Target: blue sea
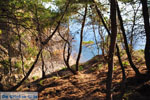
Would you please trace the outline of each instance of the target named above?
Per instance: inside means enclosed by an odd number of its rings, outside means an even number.
[[[93,41],[94,43],[93,45],[89,46],[87,46],[83,45],[82,49],[82,53],[81,57],[80,62],[85,62],[87,61],[96,55],[101,54],[102,54],[101,49],[98,51],[97,48],[94,36],[93,27],[93,25],[88,25],[86,22],[86,26],[84,28],[84,34],[83,41]],[[76,59],[78,53],[80,41],[80,36],[81,23],[76,22],[75,24],[74,21],[71,23],[70,24],[70,33],[74,38],[73,47],[72,56]],[[145,38],[138,38],[138,40],[137,38],[135,42],[134,40],[134,50],[137,50],[144,49],[145,45]],[[96,25],[94,25],[95,28],[96,38],[99,43],[101,41],[98,30],[98,26]],[[106,34],[106,35],[108,34],[104,31]]]

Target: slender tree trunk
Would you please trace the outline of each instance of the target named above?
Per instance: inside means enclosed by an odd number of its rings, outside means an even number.
[[[126,87],[125,89],[126,85],[125,87],[126,76],[124,66],[123,66],[120,54],[120,51],[118,46],[116,46],[117,50],[117,54],[120,66],[121,66],[122,74],[122,78],[121,91],[120,100],[122,100],[123,96],[125,92]]]
[[[35,10],[36,8],[35,12],[35,16],[36,20],[35,24],[37,25],[36,28],[36,29],[38,33],[38,37],[40,42],[40,46],[38,47],[42,48],[43,45],[41,44],[42,42],[42,31],[40,22],[38,16],[38,9],[36,4],[35,6]],[[41,55],[42,69],[42,78],[45,78],[45,73],[44,69],[45,63],[44,62],[43,53],[41,51]],[[37,3],[38,5],[38,0]]]
[[[0,91],[3,91],[3,84],[1,82],[3,77],[4,76],[0,75]]]
[[[117,54],[120,66],[121,66],[122,74],[123,78],[121,79],[125,80],[126,78],[125,70],[123,65],[122,62],[121,57],[119,52],[120,52],[118,45],[116,48],[117,48]]]
[[[15,86],[9,89],[8,91],[13,91],[17,89],[28,77],[32,71],[37,62],[42,51],[42,49],[40,49],[35,60],[33,64],[29,70],[24,78]]]
[[[142,9],[144,21],[144,25],[146,36],[146,42],[145,49],[144,54],[145,52],[145,56],[146,66],[149,73],[150,71],[150,24],[148,10],[147,4],[147,0],[141,0],[142,5]]]
[[[17,89],[17,88],[21,86],[21,85],[28,77],[34,68],[36,64],[43,49],[44,48],[41,48],[38,53],[34,62],[29,70],[24,78],[15,86],[9,89],[8,91],[13,91]],[[69,0],[66,6],[65,11],[61,17],[55,29],[52,33],[53,34],[49,35],[47,39],[43,42],[42,43],[43,46],[42,47],[46,45],[52,38],[56,32],[60,25],[60,23],[64,16],[69,6],[70,0]]]
[[[12,60],[11,56],[12,52],[10,46],[10,42],[8,42],[8,56],[9,68],[9,74],[11,78],[12,72]]]
[[[104,20],[103,16],[101,12],[98,8],[96,2],[93,0],[91,1],[94,3],[96,11],[98,15],[104,26],[109,35],[111,34]]]
[[[9,59],[8,57],[9,61],[10,73],[10,77],[12,74],[12,59],[9,54]]]
[[[123,81],[122,86],[125,87],[124,82],[124,81],[126,78],[124,69],[122,63],[119,50],[119,47],[116,43],[117,53],[117,54],[119,61],[122,71],[123,77]],[[99,16],[105,28],[108,33],[109,36],[111,36],[111,34],[106,24],[100,11],[97,6],[94,0],[93,1],[93,3],[95,3],[95,6],[97,13]],[[122,88],[122,93],[123,95],[124,91],[123,89],[125,88]],[[122,96],[121,95],[121,97],[122,97]]]
[[[43,57],[43,53],[41,51],[41,55],[42,67],[42,78],[45,78],[45,69],[44,71],[45,67],[44,69],[45,65],[44,58]]]
[[[111,17],[110,15],[111,19],[111,33],[112,31],[111,36],[111,42],[109,50],[109,54],[108,65],[108,72],[107,77],[106,90],[107,88],[106,100],[112,100],[111,87],[112,89],[112,82],[113,68],[113,59],[115,48],[116,43],[117,31],[117,27],[116,23],[117,25],[116,20],[116,0],[112,0],[110,1],[111,3],[111,8],[110,6],[111,13]]]
[[[71,56],[71,45],[70,42],[68,40],[69,40],[69,36],[68,39],[66,39],[61,34],[58,28],[58,32],[60,37],[65,41],[65,44],[64,44],[64,50],[63,50],[63,60],[64,60],[65,64],[67,67],[73,74],[76,74],[76,72],[73,69],[71,69],[70,64],[69,64],[70,56]],[[67,48],[67,58],[66,58],[66,47],[69,47]],[[68,25],[69,26],[69,25]],[[69,28],[69,27],[68,28]],[[68,46],[67,45],[68,45]]]
[[[139,4],[136,10],[134,9],[133,23],[131,28],[131,32],[130,35],[131,33],[130,40],[130,52],[132,56],[133,53],[133,44],[134,34],[133,34],[135,29],[136,19],[137,14],[139,10],[140,4]]]
[[[129,50],[127,39],[124,27],[122,17],[120,11],[118,3],[117,6],[117,12],[120,23],[121,28],[123,36],[126,49],[126,51],[128,58],[130,64],[133,70],[135,71],[136,75],[138,75],[139,77],[140,73],[138,69],[137,69],[132,60],[132,57]]]
[[[104,20],[103,16],[101,12],[98,8],[95,1],[93,0],[94,5],[95,3],[95,8],[99,17],[103,24],[105,29],[106,29],[107,32],[110,37],[111,35],[111,34],[108,27],[107,26]],[[119,47],[117,44],[116,42],[116,47]],[[101,38],[103,41],[104,41],[104,38]],[[104,43],[103,44],[103,49],[104,47]],[[102,37],[102,35],[100,36]],[[108,38],[107,40],[109,40]],[[108,43],[108,42],[107,41],[107,43]]]
[[[132,60],[132,58],[130,54],[128,45],[125,32],[123,25],[123,21],[120,21],[121,28],[122,32],[123,32],[124,40],[126,48],[126,50],[128,57],[129,62],[133,70],[135,71],[136,75],[140,75],[140,72],[139,71],[134,64]],[[95,3],[95,7],[97,12],[99,16],[102,21],[103,24],[106,29],[106,30],[110,36],[109,28],[108,30],[107,26],[108,25],[106,25],[102,15],[95,2],[94,0],[93,1],[93,3]],[[119,7],[117,3],[117,6],[118,18],[119,16],[120,15],[119,21],[120,20],[123,18],[121,16],[119,12],[121,12],[120,11],[119,9],[119,11],[118,13],[118,7]],[[122,23],[121,24],[121,22],[122,22]],[[116,45],[117,47],[117,44]]]
[[[76,64],[76,71],[78,71],[79,64],[80,56],[81,58],[82,49],[83,35],[83,34],[85,23],[87,12],[87,5],[86,3],[85,9],[85,13],[83,17],[82,27],[81,27],[80,40],[79,52],[77,57]]]
[[[71,68],[69,63],[70,55],[70,47],[71,49],[70,44],[69,42],[68,47],[67,54],[68,52],[67,56],[67,60],[65,57],[65,51],[66,53],[65,49],[66,50],[67,41],[64,46],[63,57],[65,63],[67,67],[73,74],[78,74],[72,69]]]
[[[63,18],[64,18],[65,14],[67,11],[69,7],[70,1],[72,0],[68,0],[66,5],[65,10],[60,19],[58,22],[58,23],[55,29],[52,33],[52,34],[48,36],[48,38],[44,41],[41,43],[44,45],[46,45],[56,32],[58,29]]]

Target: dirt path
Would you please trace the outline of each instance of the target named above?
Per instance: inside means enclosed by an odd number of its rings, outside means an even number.
[[[37,91],[39,94],[39,100],[105,100],[106,94],[106,85],[107,69],[107,65],[106,65],[99,67],[100,63],[95,62],[93,63],[89,63],[85,65],[83,70],[77,75],[73,75],[67,70],[62,70],[57,72],[57,75],[56,73],[52,75],[51,75],[44,79],[38,80],[29,84],[24,85],[19,89],[22,91]],[[146,89],[149,85],[149,89],[150,88],[149,75],[148,77],[144,75],[140,78],[136,78],[134,73],[130,66],[126,66],[125,68],[127,76],[126,91],[126,92],[123,97],[129,100],[150,100],[150,98],[148,95],[147,97],[142,95],[143,92],[138,92],[143,90],[140,88],[143,87],[143,84],[146,84]],[[114,67],[113,84],[113,90],[114,100],[119,100],[118,97],[120,95],[121,87],[122,75],[120,66],[116,66]],[[140,71],[142,71],[146,68],[143,66],[141,66],[139,67]],[[150,90],[146,90],[148,91],[145,93],[143,94],[150,93]],[[137,99],[137,98],[141,98],[142,99]]]

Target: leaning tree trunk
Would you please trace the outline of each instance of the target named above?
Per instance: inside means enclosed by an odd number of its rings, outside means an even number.
[[[141,0],[142,5],[142,9],[144,21],[144,25],[146,36],[146,42],[145,49],[144,54],[145,52],[145,56],[146,66],[149,73],[150,71],[150,30],[149,17],[147,4],[147,0]]]
[[[111,19],[111,42],[109,50],[109,54],[108,65],[108,69],[107,80],[106,87],[107,89],[106,100],[112,100],[111,87],[112,89],[112,82],[113,68],[114,64],[113,66],[113,59],[115,48],[116,42],[117,32],[116,17],[116,0],[112,0],[110,1],[111,3],[111,9],[110,7],[111,13],[110,17]]]
[[[39,58],[44,46],[50,41],[58,29],[63,18],[65,14],[68,9],[70,2],[70,0],[67,2],[67,4],[65,10],[60,19],[58,22],[58,23],[55,29],[52,33],[52,35],[51,33],[43,43],[42,41],[42,46],[43,44],[42,48],[39,49],[41,50],[39,50],[35,60],[31,67],[24,78],[16,85],[13,87],[7,90],[10,91],[14,91],[15,90],[22,85],[23,82],[28,78],[35,66]]]
[[[15,86],[9,89],[8,91],[14,91],[19,87],[22,85],[22,84],[28,77],[34,68],[37,62],[42,51],[42,49],[40,49],[35,60],[33,64],[29,70],[24,78]]]
[[[99,17],[99,20],[100,18],[102,22],[104,26],[104,27],[106,30],[109,36],[111,36],[111,34],[108,27],[107,26],[105,22],[101,12],[98,8],[96,2],[93,0],[94,5],[95,3],[95,8]],[[118,44],[116,42],[116,48],[118,48],[119,48]],[[104,42],[104,38],[103,40],[102,35],[100,35],[101,38]],[[104,49],[104,45],[103,43],[103,47]],[[121,53],[119,51],[116,52]],[[117,49],[117,50],[118,50],[119,49]],[[103,52],[104,52],[104,51],[103,50]]]
[[[122,17],[120,13],[119,5],[117,3],[117,12],[120,24],[122,33],[123,35],[125,46],[126,50],[125,48],[128,58],[129,62],[133,70],[135,71],[136,75],[140,75],[140,72],[139,71],[134,64],[132,60],[132,59],[129,49],[128,45],[127,38],[124,27]]]
[[[126,85],[125,86],[126,76],[124,66],[123,66],[120,54],[120,51],[118,46],[116,46],[118,59],[119,61],[120,67],[121,65],[122,75],[122,80],[121,89],[120,100],[122,100],[124,93],[125,93]]]

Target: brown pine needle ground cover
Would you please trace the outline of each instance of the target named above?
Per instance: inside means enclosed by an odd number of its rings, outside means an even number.
[[[97,56],[80,66],[83,66],[82,72],[81,70],[78,75],[74,75],[69,72],[68,70],[64,69],[47,76],[46,77],[45,79],[39,79],[29,84],[25,84],[21,86],[18,90],[19,91],[37,91],[39,94],[39,100],[104,100],[106,95],[106,80],[107,68],[107,64],[103,57],[101,56]],[[131,67],[127,64],[129,63],[124,63],[127,78],[126,82],[126,86],[124,96],[123,95],[124,100],[150,100],[150,80],[149,82],[150,77],[148,75],[144,74],[146,72],[145,67],[142,63],[144,62],[138,62],[134,57],[136,64],[141,64],[137,66],[143,74],[142,76],[137,78]],[[117,58],[115,58],[114,74],[113,79],[113,92],[114,100],[119,100],[121,90],[122,74],[121,69],[118,63],[117,62]],[[124,61],[128,61],[126,60],[124,59]]]

